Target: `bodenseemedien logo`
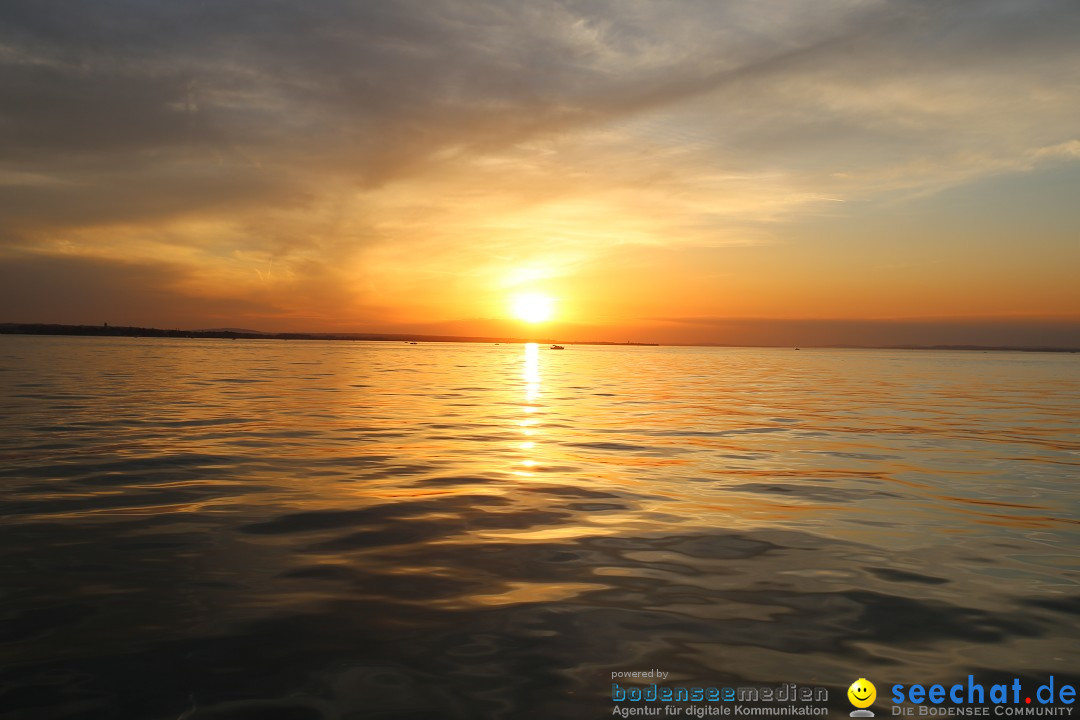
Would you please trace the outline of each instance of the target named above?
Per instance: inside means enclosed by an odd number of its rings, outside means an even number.
[[[800,686],[794,683],[732,687],[695,685],[691,686],[651,683],[644,686],[631,684],[626,686],[613,682],[611,686],[612,714],[619,717],[654,716],[697,718],[728,716],[827,716],[828,690],[823,687]],[[646,673],[618,671],[612,673],[612,678],[637,677],[666,679],[669,673],[651,670]]]
[[[873,683],[865,678],[860,678],[849,686],[847,693],[849,701],[856,709],[850,713],[850,717],[874,717],[874,713],[866,709],[873,704],[876,698],[876,688]]]

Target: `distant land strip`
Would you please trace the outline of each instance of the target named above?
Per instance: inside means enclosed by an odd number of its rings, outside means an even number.
[[[584,345],[657,346],[659,343],[590,341],[573,343],[548,339],[496,337],[451,336],[404,334],[355,333],[271,333],[235,328],[192,330],[150,328],[126,326],[0,323],[0,334],[55,335],[110,337],[184,338],[298,340],[433,342],[513,343],[533,342]]]
[[[0,323],[0,334],[91,336],[113,337],[182,338],[299,340],[431,342],[514,343],[527,343],[617,346],[659,346],[659,343],[634,342],[586,341],[577,342],[535,338],[491,337],[364,333],[273,333],[237,328],[225,328],[192,330],[149,328],[128,326],[44,324],[38,323]],[[872,349],[1037,352],[1072,353],[1080,352],[1080,347],[954,345],[866,345],[834,344],[830,345],[804,345],[808,348],[835,349]],[[668,346],[711,347],[791,347],[787,345],[756,346],[715,343],[669,343]]]

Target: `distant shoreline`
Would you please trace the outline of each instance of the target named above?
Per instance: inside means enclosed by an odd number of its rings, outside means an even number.
[[[661,343],[594,341],[574,341],[504,337],[452,336],[409,334],[363,333],[269,333],[242,329],[174,330],[130,326],[45,324],[39,323],[0,323],[0,334],[106,337],[295,340],[347,341],[504,343],[526,343],[533,342],[545,344],[658,347]],[[1079,347],[997,346],[963,345],[902,345],[880,346],[838,344],[817,346],[805,345],[806,349],[942,350],[951,351],[1080,353]],[[669,343],[668,347],[769,347],[778,348],[793,347],[786,345],[758,346],[713,343]]]
[[[3,323],[0,327],[0,334],[85,336],[100,337],[192,338],[197,339],[250,339],[413,342],[525,343],[534,342],[547,344],[552,343],[583,345],[658,346],[658,343],[629,342],[621,343],[603,341],[569,342],[550,339],[529,339],[505,337],[451,336],[408,334],[360,333],[267,333],[242,329],[174,330],[128,326]]]

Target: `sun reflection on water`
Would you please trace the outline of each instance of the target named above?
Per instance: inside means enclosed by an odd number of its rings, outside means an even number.
[[[542,380],[540,370],[539,347],[537,343],[524,343],[524,349],[522,378],[525,384],[524,403],[521,410],[527,414],[537,413]],[[534,437],[537,433],[538,420],[534,418],[527,418],[518,422],[520,433],[528,439],[518,446],[523,453],[528,453],[536,450],[536,443]],[[537,464],[534,457],[525,457],[518,464],[525,468],[533,468]],[[532,472],[517,470],[516,474],[523,476],[532,476]]]

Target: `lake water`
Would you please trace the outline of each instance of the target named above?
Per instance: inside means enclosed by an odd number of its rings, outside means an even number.
[[[1080,356],[1066,354],[572,346],[563,351],[520,345],[183,340],[0,336],[0,716],[14,718],[267,719],[611,717],[611,672],[662,668],[671,684],[728,685],[793,682],[828,687],[834,715],[847,716],[846,685],[865,675],[884,697],[890,684],[1018,677],[1037,684],[1079,668]]]

